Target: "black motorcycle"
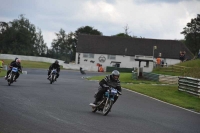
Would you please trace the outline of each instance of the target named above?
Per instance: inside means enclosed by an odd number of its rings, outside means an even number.
[[[9,86],[16,80],[16,76],[18,72],[18,68],[14,67],[13,66],[11,71],[8,75],[7,81]]]
[[[50,74],[49,81],[50,79],[50,84],[51,84],[56,81],[57,72],[56,69],[53,69]]]
[[[82,74],[86,74],[82,67],[80,67],[80,73]]]
[[[96,112],[97,110],[102,112],[105,117],[110,111],[113,105],[115,95],[116,96],[117,96],[121,95],[121,91],[120,93],[117,89],[110,87],[109,88],[105,94],[104,94],[102,99],[98,102],[96,106],[93,106],[91,103],[90,106],[92,106],[92,112]],[[96,98],[96,93],[94,97]]]

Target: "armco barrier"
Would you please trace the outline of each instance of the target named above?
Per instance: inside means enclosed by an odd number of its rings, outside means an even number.
[[[164,75],[160,75],[159,78],[159,82],[170,84],[178,84],[178,76],[174,76]]]
[[[147,79],[148,79],[148,80],[159,81],[159,74],[149,73],[147,72],[143,72],[143,75],[142,76]]]
[[[193,78],[187,77],[179,77],[178,84],[179,84],[178,86],[178,90],[180,91],[184,91],[189,93],[192,94],[196,95],[200,97],[200,79]]]
[[[136,80],[137,78],[138,80],[138,73],[136,72],[132,72],[132,79]]]
[[[157,74],[153,73],[143,72],[143,75],[142,76],[146,79],[154,81],[158,81],[163,83],[172,84],[178,84],[178,76],[173,76],[165,75]]]

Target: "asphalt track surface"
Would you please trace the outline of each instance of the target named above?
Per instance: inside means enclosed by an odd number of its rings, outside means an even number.
[[[98,82],[85,80],[79,72],[66,70],[61,71],[58,81],[52,84],[51,85],[47,79],[47,71],[43,69],[27,69],[28,73],[27,75],[21,75],[17,82],[8,87],[6,80],[0,77],[0,133],[200,133],[200,114],[195,113],[173,106],[127,90],[123,90],[123,94],[114,105],[111,112],[107,116],[103,116],[101,112],[92,113],[89,103],[94,101],[93,96],[98,86]],[[100,75],[97,73],[89,72],[85,75],[87,76]]]

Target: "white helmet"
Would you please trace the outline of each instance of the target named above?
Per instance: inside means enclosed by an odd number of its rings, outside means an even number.
[[[112,70],[112,77],[114,80],[118,80],[120,75],[119,71],[118,70],[114,70],[113,72]]]

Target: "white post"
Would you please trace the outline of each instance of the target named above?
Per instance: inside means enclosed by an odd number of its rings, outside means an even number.
[[[154,63],[154,50],[157,49],[157,46],[153,46],[153,65]]]

